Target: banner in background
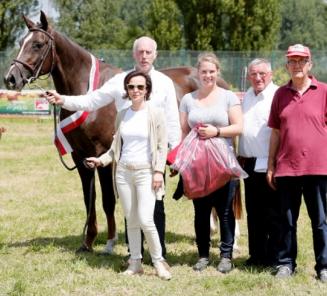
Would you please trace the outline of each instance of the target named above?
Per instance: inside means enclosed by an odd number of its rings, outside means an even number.
[[[50,115],[51,111],[49,104],[46,99],[40,97],[41,91],[32,91],[28,90],[19,92],[16,91],[0,90],[0,114],[32,115]]]

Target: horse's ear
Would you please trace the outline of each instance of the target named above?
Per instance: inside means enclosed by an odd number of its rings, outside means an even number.
[[[41,10],[40,18],[41,28],[45,31],[47,31],[48,27],[48,22],[46,14]]]
[[[35,23],[24,15],[22,16],[24,21],[25,22],[27,27],[29,28],[27,29],[30,29],[35,26]]]

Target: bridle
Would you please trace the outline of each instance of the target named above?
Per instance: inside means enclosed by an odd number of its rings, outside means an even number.
[[[51,50],[52,56],[52,62],[50,70],[46,79],[50,76],[53,70],[55,62],[55,48],[54,37],[48,32],[40,28],[30,28],[28,32],[33,32],[35,31],[40,32],[46,35],[49,39],[47,44],[47,48],[44,50],[39,60],[34,67],[25,62],[17,59],[13,59],[12,65],[16,65],[19,70],[21,76],[25,83],[29,85],[34,81],[39,78],[40,73],[44,63]],[[31,72],[32,76],[28,79],[24,78],[21,69],[17,65],[17,63],[21,64]],[[54,129],[55,137],[57,137],[57,112],[56,105],[53,106],[54,124]],[[67,170],[73,170],[77,167],[70,167],[66,164],[61,154],[59,152],[59,156],[62,163]],[[36,87],[45,92],[46,92],[42,87],[35,83]]]
[[[16,65],[20,72],[20,74],[22,78],[25,82],[29,84],[37,79],[39,76],[44,63],[49,54],[50,50],[51,51],[52,57],[52,61],[50,70],[48,74],[50,76],[53,70],[55,62],[55,50],[54,37],[48,32],[40,28],[31,28],[30,27],[29,32],[33,32],[35,31],[40,32],[46,35],[49,39],[47,45],[48,45],[44,52],[42,54],[39,60],[35,65],[34,67],[25,62],[22,61],[17,59],[13,59],[13,61],[11,65]],[[17,63],[21,64],[31,72],[31,77],[27,79],[23,77],[23,75],[21,70],[17,65]],[[48,78],[47,76],[46,79]]]

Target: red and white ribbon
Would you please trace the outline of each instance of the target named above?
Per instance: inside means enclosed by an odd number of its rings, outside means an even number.
[[[85,111],[77,111],[68,117],[62,120],[59,124],[57,128],[57,136],[54,141],[57,148],[61,155],[64,155],[73,151],[71,146],[66,138],[65,134],[71,131],[81,125],[87,118],[89,113]],[[99,60],[95,58],[92,54],[90,54],[92,62],[92,65],[90,70],[89,81],[89,87],[87,93],[88,93],[98,88],[100,76],[99,65]]]

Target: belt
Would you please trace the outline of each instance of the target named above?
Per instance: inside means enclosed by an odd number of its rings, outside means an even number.
[[[122,167],[126,169],[133,170],[148,169],[152,168],[151,164],[150,163],[146,163],[142,164],[143,163],[137,164],[133,164],[125,163],[120,161],[118,164],[118,166]]]

